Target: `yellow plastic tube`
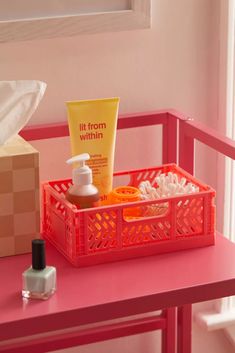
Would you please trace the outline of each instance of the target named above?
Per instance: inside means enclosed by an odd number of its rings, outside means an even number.
[[[114,158],[118,111],[119,103],[119,98],[109,98],[105,99],[89,100],[66,102],[67,107],[69,128],[72,153],[73,156],[84,153],[89,153],[91,158],[88,164],[92,170],[93,174],[93,184],[98,188],[100,195],[102,204],[106,203],[108,195],[112,189]]]

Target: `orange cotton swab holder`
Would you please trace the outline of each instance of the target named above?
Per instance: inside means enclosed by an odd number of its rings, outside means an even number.
[[[109,198],[111,203],[122,203],[139,201],[140,199],[140,194],[141,196],[140,190],[134,187],[130,186],[121,186],[114,189],[110,192]]]
[[[115,204],[133,202],[140,201],[141,199],[141,194],[139,189],[131,186],[121,186],[116,188],[115,188],[110,192],[109,197],[109,203],[111,204]],[[128,208],[124,209],[123,214],[126,217],[139,217],[140,215],[140,208],[138,207],[131,207],[133,208]]]

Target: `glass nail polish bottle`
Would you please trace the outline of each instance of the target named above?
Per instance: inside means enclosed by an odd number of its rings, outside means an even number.
[[[47,299],[55,292],[56,288],[56,268],[51,266],[46,266],[45,253],[45,241],[41,239],[33,239],[32,242],[32,266],[24,272],[22,276],[23,282],[22,296],[26,298]]]

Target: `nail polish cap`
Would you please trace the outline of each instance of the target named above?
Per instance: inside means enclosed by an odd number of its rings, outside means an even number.
[[[33,240],[32,241],[32,268],[36,270],[42,270],[46,267],[45,254],[45,241],[42,239],[35,239]]]

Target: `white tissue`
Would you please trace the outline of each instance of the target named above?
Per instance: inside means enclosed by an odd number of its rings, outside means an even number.
[[[30,80],[21,80],[17,81],[0,81],[0,145],[2,145],[8,141],[12,137],[18,133],[27,123],[36,109],[43,96],[46,89],[46,83],[40,81]]]

